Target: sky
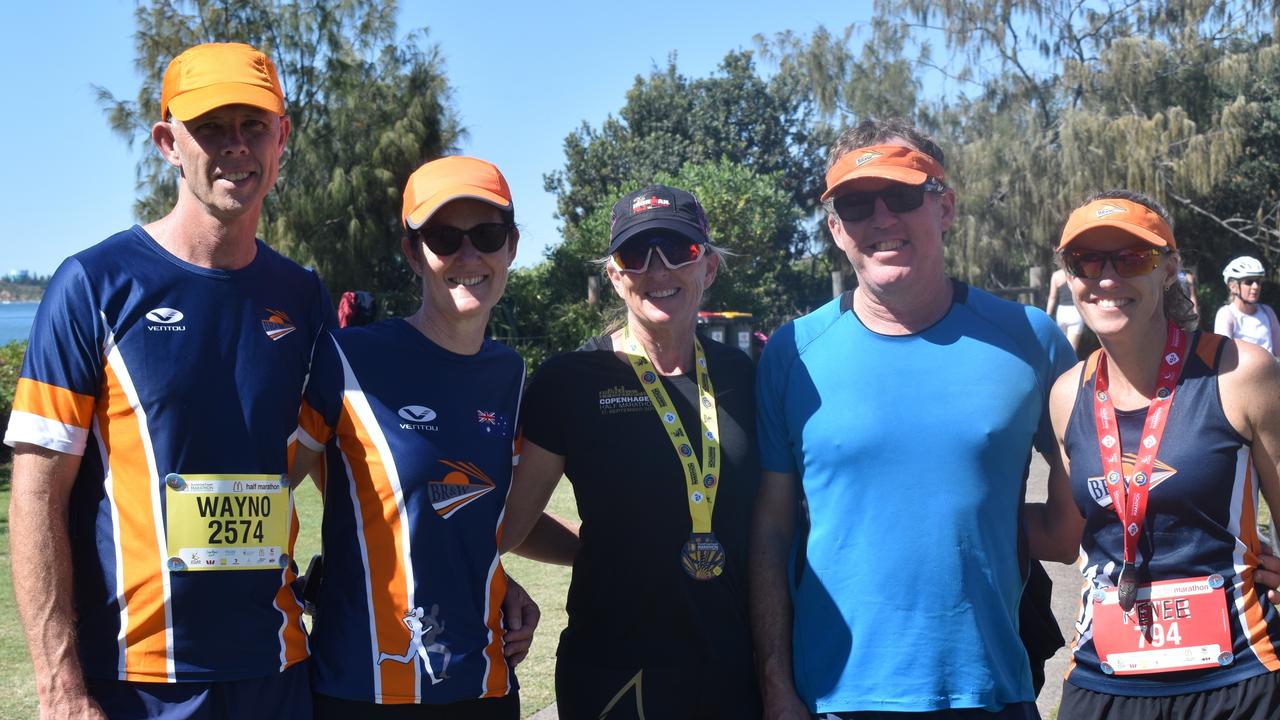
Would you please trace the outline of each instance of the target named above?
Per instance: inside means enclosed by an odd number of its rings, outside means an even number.
[[[541,261],[545,248],[560,241],[554,197],[543,190],[543,175],[563,167],[563,139],[585,121],[595,128],[621,108],[636,76],[665,65],[670,52],[677,53],[679,70],[689,78],[709,75],[729,50],[753,47],[753,36],[787,30],[808,34],[822,22],[833,30],[868,19],[871,3],[849,3],[843,16],[819,16],[820,4],[753,0],[697,0],[668,6],[572,0],[557,2],[498,0],[484,3],[402,1],[399,16],[400,34],[426,26],[443,53],[455,108],[469,134],[458,150],[495,162],[510,182],[522,234],[516,266],[527,267]],[[133,0],[99,0],[74,4],[13,2],[0,4],[0,63],[9,70],[2,86],[10,110],[0,114],[0,132],[11,169],[0,182],[0,274],[20,269],[50,274],[64,258],[132,225],[136,161],[140,152],[154,152],[149,141],[130,147],[110,131],[92,86],[100,86],[123,98],[134,98],[142,82],[133,65]]]

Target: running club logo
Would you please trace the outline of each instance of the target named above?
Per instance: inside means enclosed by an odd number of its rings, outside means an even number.
[[[873,151],[867,151],[855,159],[855,167],[861,167],[875,159],[881,157],[881,153]]]
[[[424,668],[433,686],[448,678],[447,669],[453,656],[447,645],[438,640],[444,629],[444,622],[438,619],[439,606],[433,603],[430,614],[426,614],[420,606],[405,612],[403,621],[410,634],[409,646],[403,654],[380,652],[378,661],[379,665],[388,660],[402,664],[408,664],[420,658]],[[432,654],[440,658],[440,672],[437,676],[432,660]]]
[[[146,325],[147,329],[154,332],[181,332],[186,330],[185,325],[180,324],[184,318],[184,314],[175,308],[159,307],[147,312],[144,317],[153,324]]]
[[[1113,204],[1107,203],[1098,208],[1095,212],[1096,218],[1100,219],[1115,214],[1129,212],[1124,208]]]
[[[1177,474],[1177,470],[1158,459],[1154,461],[1150,476],[1140,474],[1134,478],[1134,466],[1137,461],[1137,453],[1125,453],[1122,458],[1122,469],[1127,484],[1132,483],[1141,486],[1145,485],[1152,491],[1167,479]],[[1106,487],[1107,481],[1106,475],[1090,476],[1087,482],[1090,494],[1101,507],[1110,507],[1112,503]],[[1112,478],[1113,484],[1119,478]]]
[[[269,339],[276,341],[296,330],[295,326],[289,318],[287,314],[282,311],[266,308],[267,318],[261,321],[264,331]]]
[[[462,508],[494,490],[495,484],[481,469],[472,463],[460,461],[441,460],[440,462],[451,469],[441,480],[428,482],[429,495],[433,508],[442,518],[447,519]]]

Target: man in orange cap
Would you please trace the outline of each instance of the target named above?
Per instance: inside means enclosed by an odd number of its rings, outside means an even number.
[[[829,231],[856,271],[858,287],[771,335],[759,367],[757,401],[763,475],[753,531],[752,617],[767,718],[880,717],[882,713],[924,713],[943,718],[1037,718],[1028,656],[1019,637],[1019,604],[1028,567],[1018,539],[1026,467],[1033,444],[1046,456],[1055,477],[1062,473],[1046,412],[1049,388],[1076,357],[1063,335],[1044,312],[1000,299],[945,276],[943,239],[955,216],[955,193],[945,182],[944,154],[930,138],[901,121],[867,121],[841,135],[831,152],[824,200]]]
[[[280,82],[270,58],[246,44],[216,43],[192,47],[172,60],[163,79],[160,117],[151,130],[155,147],[176,172],[179,197],[164,218],[125,230],[66,260],[52,279],[33,326],[5,441],[15,448],[10,519],[15,593],[34,664],[42,718],[106,717],[311,718],[307,645],[292,553],[297,524],[287,477],[289,446],[315,341],[336,319],[321,279],[271,249],[255,236],[265,197],[275,182],[290,129]]]

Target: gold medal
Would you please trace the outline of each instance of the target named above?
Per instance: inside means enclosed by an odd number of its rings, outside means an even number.
[[[723,574],[725,566],[725,553],[723,547],[716,539],[713,533],[693,533],[683,547],[681,555],[681,564],[686,573],[695,580],[705,581],[715,579]]]

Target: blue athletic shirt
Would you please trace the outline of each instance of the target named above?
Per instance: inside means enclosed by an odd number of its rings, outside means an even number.
[[[1026,567],[1019,559],[1019,524],[1031,449],[1053,447],[1046,400],[1054,379],[1074,363],[1074,353],[1055,323],[1045,313],[954,282],[952,306],[941,320],[916,335],[884,336],[868,330],[852,311],[849,293],[784,326],[768,340],[758,372],[758,420],[763,468],[801,477],[810,528],[799,532],[789,575],[792,579],[794,675],[799,696],[816,712],[886,711],[923,712],[948,708],[988,708],[1035,700],[1027,656],[1019,638],[1018,611]]]
[[[1123,531],[1103,481],[1092,405],[1098,355],[1089,358],[1064,437],[1064,448],[1070,461],[1073,496],[1086,521],[1081,547],[1080,568],[1085,578],[1073,658],[1066,677],[1071,684],[1096,692],[1130,696],[1170,696],[1216,689],[1280,669],[1280,613],[1252,581],[1260,547],[1256,524],[1259,488],[1250,443],[1238,434],[1224,414],[1219,393],[1218,368],[1226,337],[1196,332],[1176,390],[1150,483],[1146,519],[1136,550],[1141,583],[1220,574],[1224,579],[1234,661],[1226,667],[1138,675],[1108,676],[1101,672],[1100,661],[1093,643],[1091,590],[1115,587],[1123,560]],[[1126,483],[1131,472],[1147,409],[1117,412]]]
[[[322,537],[325,567],[313,628],[313,689],[319,693],[344,699],[390,704],[440,704],[506,695],[517,688],[502,651],[504,634],[501,607],[507,584],[497,550],[514,459],[514,430],[524,377],[524,362],[511,348],[487,339],[477,354],[464,357],[440,347],[403,319],[336,331],[319,343],[299,422],[299,442],[316,451],[327,446]]]
[[[172,569],[166,530],[168,503],[165,481],[168,474],[286,474],[288,449],[315,340],[334,315],[319,277],[258,242],[255,259],[244,268],[229,272],[190,265],[168,252],[136,225],[66,260],[57,270],[38,309],[15,398],[6,444],[23,442],[82,457],[70,500],[69,520],[79,655],[87,677],[152,682],[233,680],[274,674],[306,658],[308,652],[300,605],[290,587],[295,569],[182,571]],[[288,556],[298,527],[289,502]]]

